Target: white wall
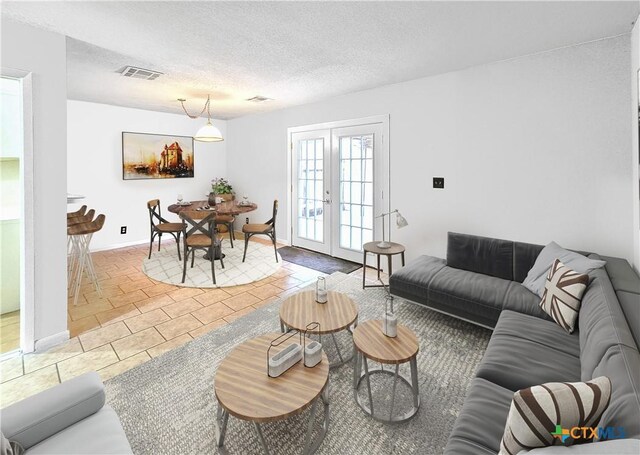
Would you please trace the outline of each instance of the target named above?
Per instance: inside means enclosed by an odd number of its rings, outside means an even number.
[[[177,221],[176,216],[166,210],[169,205],[175,202],[178,194],[182,194],[185,200],[204,200],[210,189],[210,181],[215,177],[226,177],[226,142],[212,143],[195,142],[195,178],[139,180],[123,181],[122,176],[122,131],[192,136],[207,119],[192,120],[186,116],[70,100],[67,107],[68,155],[68,192],[87,196],[82,203],[106,215],[105,227],[93,237],[92,250],[149,241],[149,219],[146,202],[151,199],[160,198],[164,217]],[[226,121],[212,120],[226,138]],[[120,226],[127,226],[127,235],[120,235]]]
[[[631,94],[629,35],[618,37],[356,93],[321,102],[228,121],[228,173],[240,193],[246,193],[262,207],[252,218],[267,219],[269,203],[274,197],[282,200],[281,226],[286,219],[287,171],[286,127],[390,113],[391,179],[391,207],[400,209],[410,226],[392,232],[392,238],[406,245],[409,259],[422,254],[445,256],[447,230],[538,243],[555,240],[565,247],[589,250],[633,260],[632,182],[629,101]],[[445,176],[445,190],[431,189],[432,176]]]
[[[34,333],[36,341],[52,336],[66,337],[67,320],[66,259],[66,133],[66,44],[64,36],[10,21],[3,16],[1,31],[1,68],[32,72],[33,82],[32,104],[33,114],[34,206],[34,234],[35,274],[34,278],[35,322]]]
[[[638,92],[638,71],[640,71],[640,31],[639,16],[635,23],[631,36],[631,68],[632,90],[631,107],[632,155],[630,165],[632,169],[633,190],[632,195],[634,231],[634,266],[636,271],[640,272],[640,205],[639,196],[640,192],[639,183],[639,159],[639,150],[640,146],[639,142],[638,119],[638,104],[640,100]]]

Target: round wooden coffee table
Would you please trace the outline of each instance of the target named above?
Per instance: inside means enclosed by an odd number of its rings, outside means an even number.
[[[419,349],[419,343],[414,333],[404,325],[397,324],[397,337],[387,337],[382,331],[383,320],[368,320],[356,328],[353,335],[355,355],[354,360],[354,372],[353,383],[355,400],[364,412],[376,420],[388,423],[397,423],[404,422],[416,415],[420,405],[416,360]],[[390,408],[388,417],[384,417],[379,413],[374,412],[373,400],[370,381],[370,376],[376,374],[385,374],[394,376]],[[413,407],[400,416],[394,417],[393,413],[398,380],[402,381],[411,388],[413,400]],[[358,394],[359,387],[364,378],[366,382],[369,401],[369,407],[361,401]],[[407,362],[410,362],[411,377],[410,381],[399,374],[399,365]],[[395,370],[381,368],[369,370],[367,359],[383,364],[395,365]],[[361,370],[364,363],[364,374],[361,375]]]
[[[357,327],[358,315],[358,310],[355,302],[345,294],[334,291],[328,291],[328,301],[322,304],[315,301],[315,291],[303,291],[291,296],[284,301],[280,308],[280,319],[282,332],[292,329],[304,331],[310,323],[317,322],[320,326],[319,330],[313,330],[313,333],[330,334],[335,344],[338,355],[340,361],[329,364],[331,368],[340,366],[351,360],[351,357],[344,359],[334,334],[347,329],[352,334],[352,327]]]
[[[301,360],[276,379],[267,375],[267,351],[272,341],[282,334],[276,333],[269,333],[247,341],[235,347],[220,364],[215,376],[215,393],[219,404],[217,414],[217,447],[223,447],[229,414],[240,419],[252,422],[265,453],[270,453],[259,424],[284,419],[300,413],[312,405],[306,437],[304,454],[312,453],[320,446],[327,432],[329,423],[328,379],[329,372],[327,355],[322,353],[322,361],[313,368],[306,368]],[[324,416],[321,433],[313,442],[311,438],[319,400],[324,404]],[[296,335],[278,347],[278,351],[300,340]]]

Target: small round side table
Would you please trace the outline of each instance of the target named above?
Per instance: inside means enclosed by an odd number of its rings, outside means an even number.
[[[405,247],[398,243],[390,242],[390,248],[382,248],[378,247],[378,242],[374,241],[363,244],[363,250],[364,254],[363,259],[363,288],[374,287],[386,287],[382,284],[370,285],[365,285],[366,275],[366,267],[367,253],[371,253],[377,255],[377,277],[380,281],[380,263],[382,255],[387,256],[388,264],[388,271],[389,277],[392,273],[392,256],[398,254],[402,255],[401,256],[402,267],[405,265]]]
[[[218,404],[216,423],[216,445],[223,448],[229,415],[252,423],[265,454],[270,453],[261,428],[261,424],[284,419],[300,413],[311,405],[311,412],[304,443],[304,455],[314,453],[323,442],[329,427],[329,402],[328,387],[329,373],[328,360],[324,352],[321,363],[312,368],[305,367],[302,361],[297,363],[279,377],[272,378],[267,375],[267,351],[271,342],[281,334],[269,333],[246,341],[235,347],[221,362],[215,375],[214,388]],[[318,410],[318,404],[322,405],[324,412],[321,425],[315,440],[312,438]],[[297,340],[293,339],[282,343],[282,349]]]
[[[419,409],[420,403],[416,358],[419,350],[418,340],[413,332],[404,325],[397,324],[397,337],[387,337],[382,331],[383,320],[368,320],[358,326],[353,332],[354,350],[354,368],[353,381],[354,395],[356,402],[363,411],[374,419],[386,423],[400,423],[408,420],[415,416]],[[376,374],[394,375],[390,408],[388,417],[374,411],[373,399],[371,389],[370,377]],[[413,401],[413,407],[401,415],[393,417],[397,384],[399,380],[403,382],[411,388]],[[369,405],[364,404],[357,393],[364,378],[367,388]],[[399,374],[399,365],[407,362],[410,364],[411,376],[410,381]],[[369,369],[368,359],[382,364],[381,368]],[[395,371],[384,369],[384,364],[395,365]],[[360,373],[364,364],[364,374]]]

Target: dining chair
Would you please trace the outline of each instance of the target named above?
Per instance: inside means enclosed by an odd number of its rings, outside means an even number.
[[[235,221],[235,216],[231,215],[217,215],[216,218],[216,223],[218,232],[228,232],[231,248],[234,248],[233,242],[235,239],[234,225]]]
[[[178,259],[181,260],[180,245],[180,237],[183,230],[183,223],[172,223],[162,217],[160,203],[159,199],[155,199],[147,202],[147,206],[149,211],[151,235],[149,254],[148,259],[150,259],[152,251],[154,239],[158,235],[158,251],[160,251],[161,243],[161,237],[163,233],[169,233],[175,238],[178,252]]]
[[[74,305],[77,305],[83,274],[86,271],[89,278],[93,284],[100,297],[102,297],[102,292],[93,263],[89,247],[93,234],[101,230],[105,221],[105,215],[101,213],[95,220],[81,223],[73,224],[67,227],[68,235],[71,237],[74,251],[74,256],[77,258],[74,263],[69,284],[70,291],[74,298]]]
[[[214,266],[215,260],[220,260],[222,268],[224,268],[223,255],[221,249],[221,242],[217,239],[215,230],[216,224],[216,213],[212,211],[206,211],[186,210],[179,213],[180,218],[183,220],[183,270],[182,283],[185,282],[189,255],[191,255],[191,269],[194,265],[195,255],[195,250],[203,250],[207,251],[206,258],[210,259],[213,284],[216,284],[215,268]]]
[[[276,262],[279,262],[278,259],[276,244],[276,219],[278,208],[278,200],[274,200],[272,218],[263,224],[247,224],[243,225],[242,230],[244,237],[245,248],[242,262],[245,262],[246,255],[249,239],[254,235],[267,235],[272,241],[276,258]]]

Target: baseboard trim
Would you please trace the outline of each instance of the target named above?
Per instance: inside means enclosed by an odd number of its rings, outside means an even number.
[[[61,332],[36,340],[35,345],[35,351],[38,352],[47,350],[57,345],[65,342],[70,339],[70,334],[68,330],[66,330]]]
[[[140,240],[115,244],[109,245],[104,246],[96,248],[91,248],[91,252],[105,251],[115,249],[144,244],[149,244],[149,238],[144,240]]]

